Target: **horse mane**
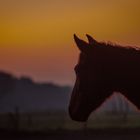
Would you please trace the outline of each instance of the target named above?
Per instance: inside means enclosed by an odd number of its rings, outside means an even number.
[[[107,42],[98,42],[98,46],[99,44],[98,48],[99,46],[105,48],[110,48],[111,50],[111,48],[122,51],[125,50],[126,52],[126,50],[135,52],[139,52],[140,54],[140,48],[136,46],[126,46],[120,45],[109,41]]]

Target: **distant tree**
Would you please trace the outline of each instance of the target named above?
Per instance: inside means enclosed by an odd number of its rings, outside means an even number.
[[[15,80],[16,80],[12,75],[5,72],[0,72],[0,99],[7,94],[13,92],[15,85]]]

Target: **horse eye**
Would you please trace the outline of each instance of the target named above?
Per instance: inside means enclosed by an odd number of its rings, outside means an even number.
[[[77,64],[74,69],[76,73],[76,75],[79,71],[79,66]]]

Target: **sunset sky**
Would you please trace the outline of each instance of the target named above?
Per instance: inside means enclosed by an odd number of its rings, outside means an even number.
[[[76,33],[80,38],[86,39],[85,34],[87,33],[93,36],[96,40],[101,41],[109,41],[120,44],[125,45],[140,46],[140,0],[71,0],[5,0],[0,0],[0,69],[11,73],[17,76],[28,76],[32,78],[36,81],[43,82],[54,82],[60,84],[67,84],[72,85],[74,81],[75,77],[73,69],[74,66],[77,62],[77,57],[79,52],[74,43],[73,38],[73,34]]]

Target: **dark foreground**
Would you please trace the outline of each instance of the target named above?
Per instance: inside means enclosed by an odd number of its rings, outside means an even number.
[[[81,130],[73,131],[59,130],[55,131],[41,132],[26,132],[22,131],[18,132],[13,131],[1,130],[0,133],[0,140],[36,140],[140,140],[140,129],[102,129],[98,130]]]

